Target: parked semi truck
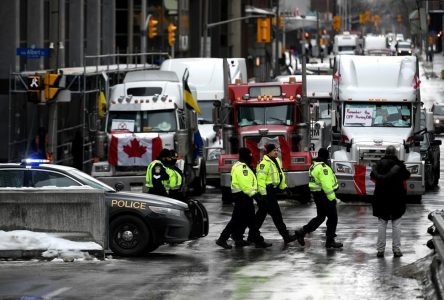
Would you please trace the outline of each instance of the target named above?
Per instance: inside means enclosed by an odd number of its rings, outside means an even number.
[[[333,80],[332,141],[332,166],[339,182],[339,194],[358,195],[372,195],[374,191],[374,183],[369,177],[372,165],[384,155],[387,146],[392,145],[396,148],[398,158],[404,161],[411,175],[406,185],[408,194],[420,198],[425,191],[425,163],[422,159],[420,151],[421,107],[418,73],[418,62],[415,56],[404,57],[388,56],[352,56],[344,55],[335,57],[335,63]]]
[[[349,32],[345,32],[342,34],[335,35],[334,39],[333,50],[334,55],[343,54],[351,54],[349,55],[357,54],[361,54],[357,52],[359,51],[358,47],[358,36],[355,34],[350,34]]]
[[[332,75],[306,75],[307,85],[307,98],[310,103],[310,150],[313,157],[317,157],[317,154],[320,148],[330,148],[331,144],[331,120],[332,98]],[[296,82],[302,82],[302,75],[282,75],[276,77],[275,80],[282,83],[289,82],[295,78]]]
[[[280,150],[279,155],[282,161],[288,187],[292,189],[299,201],[305,202],[309,201],[310,197],[308,186],[308,171],[311,164],[311,157],[310,152],[300,145],[309,141],[301,141],[303,136],[308,136],[302,130],[308,130],[308,126],[302,125],[302,116],[300,106],[300,101],[302,90],[302,84],[294,82],[288,83],[271,82],[267,83],[231,84],[227,87],[229,91],[227,101],[216,108],[215,114],[218,126],[222,127],[224,148],[219,160],[219,170],[221,178],[222,202],[231,202],[231,186],[230,169],[234,162],[238,160],[238,151],[240,147],[247,147],[252,151],[254,168],[262,157],[265,145],[271,143],[276,144]]]
[[[196,99],[202,113],[198,117],[198,127],[204,141],[204,148],[203,155],[206,161],[206,174],[207,180],[215,184],[219,184],[218,159],[223,147],[223,143],[220,132],[214,131],[214,127],[212,114],[214,101],[220,102],[227,96],[227,87],[230,81],[230,71],[226,59],[218,58],[179,58],[175,59],[169,59],[163,62],[160,69],[167,71],[174,71],[180,78],[187,69],[189,73],[189,84],[195,87],[196,91]],[[240,73],[242,69],[238,62],[233,60],[233,72],[237,71],[238,77],[247,76]]]
[[[123,83],[112,86],[107,110],[105,131],[98,134],[98,151],[101,161],[93,164],[92,175],[104,182],[113,186],[118,182],[124,183],[126,189],[139,186],[144,186],[147,165],[156,158],[162,148],[175,149],[181,159],[177,162],[184,173],[184,192],[192,191],[197,194],[204,192],[206,184],[205,179],[205,159],[199,154],[203,150],[199,148],[199,134],[197,126],[197,114],[184,104],[183,85],[175,72],[153,70],[145,71],[128,72],[125,77]]]

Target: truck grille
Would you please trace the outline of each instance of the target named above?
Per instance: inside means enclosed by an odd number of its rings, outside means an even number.
[[[145,174],[147,169],[147,166],[115,166],[116,172],[124,173],[141,174]]]
[[[385,149],[360,149],[359,152],[359,159],[360,161],[373,163],[381,159],[385,154]]]

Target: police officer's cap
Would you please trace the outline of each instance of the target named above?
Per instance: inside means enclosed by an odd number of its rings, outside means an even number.
[[[177,152],[173,149],[171,149],[170,152],[170,157],[173,158],[177,158],[178,156]]]
[[[396,149],[393,145],[389,145],[386,149],[385,151],[385,155],[388,156],[395,156],[396,154]]]
[[[158,156],[159,159],[164,158],[171,157],[171,154],[169,149],[163,148],[165,149],[162,149]]]
[[[320,148],[318,152],[318,158],[326,160],[329,158],[329,151],[325,148]]]
[[[247,148],[243,147],[239,149],[239,159],[243,161],[246,161],[250,159],[251,157],[251,151]]]

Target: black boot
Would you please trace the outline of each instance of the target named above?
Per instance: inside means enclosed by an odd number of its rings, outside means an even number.
[[[287,234],[283,237],[285,245],[286,244],[290,243],[296,240],[297,239],[296,235],[290,235],[288,231],[287,230]]]
[[[270,243],[268,243],[262,240],[263,241],[256,242],[255,244],[255,248],[267,248],[272,246],[272,244]]]
[[[300,229],[295,231],[295,235],[299,244],[302,246],[305,246],[305,242],[304,237],[305,237],[305,233],[303,229],[303,228]]]
[[[232,246],[228,244],[226,240],[223,240],[219,238],[219,239],[216,240],[216,244],[221,247],[225,249],[231,249],[232,247]]]
[[[326,244],[325,245],[326,248],[336,248],[334,249],[342,248],[343,246],[343,244],[339,242],[337,242],[333,239],[331,240],[327,240]]]

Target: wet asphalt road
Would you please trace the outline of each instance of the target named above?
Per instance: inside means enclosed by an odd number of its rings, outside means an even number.
[[[268,216],[262,228],[263,236],[274,245],[266,250],[252,247],[225,250],[215,245],[215,241],[231,215],[231,206],[221,204],[220,195],[217,189],[212,189],[200,198],[208,209],[211,222],[209,235],[204,238],[175,246],[164,245],[155,252],[140,258],[108,258],[104,261],[76,261],[71,263],[38,261],[0,261],[0,299],[27,297],[59,299],[73,298],[82,299],[321,299],[414,299],[423,297],[421,280],[411,278],[420,266],[419,260],[433,253],[425,245],[430,236],[425,232],[432,223],[426,218],[430,211],[444,208],[442,191],[438,189],[425,195],[421,203],[409,204],[403,220],[402,249],[405,256],[394,259],[391,252],[391,237],[389,233],[385,259],[377,258],[375,247],[377,223],[371,212],[371,204],[363,202],[349,202],[338,205],[339,221],[337,233],[340,241],[344,242],[344,250],[326,250],[324,246],[325,224],[307,238],[305,248],[293,243],[286,248]],[[315,213],[314,203],[304,205],[284,200],[280,202],[287,227],[294,229],[308,221]]]
[[[208,209],[210,220],[210,232],[207,237],[175,246],[165,245],[145,257],[135,258],[118,258],[109,256],[105,261],[76,261],[71,263],[40,261],[0,261],[0,299],[309,299],[414,299],[423,298],[424,279],[420,272],[428,266],[433,252],[425,246],[430,237],[425,231],[432,223],[426,218],[429,213],[437,209],[444,209],[444,192],[438,188],[423,196],[422,203],[410,203],[402,222],[402,249],[405,256],[394,259],[391,252],[391,231],[389,226],[385,259],[377,258],[375,249],[377,226],[377,220],[372,215],[370,203],[356,201],[338,204],[339,223],[337,232],[338,239],[344,243],[344,249],[336,251],[324,249],[325,223],[315,232],[306,238],[306,247],[301,247],[294,243],[285,248],[270,218],[267,218],[261,230],[264,236],[273,246],[265,250],[252,247],[225,250],[215,245],[215,241],[230,217],[232,209],[230,205],[222,205],[218,189],[210,189],[200,199]],[[304,224],[316,213],[313,202],[302,206],[298,202],[280,201],[285,222],[289,228],[295,229]],[[426,107],[430,107],[432,103],[444,99],[444,83],[438,78],[426,79],[427,66],[421,65],[421,94]],[[435,57],[435,72],[444,68],[444,56]],[[444,154],[441,153],[441,174],[440,187],[444,186]]]

